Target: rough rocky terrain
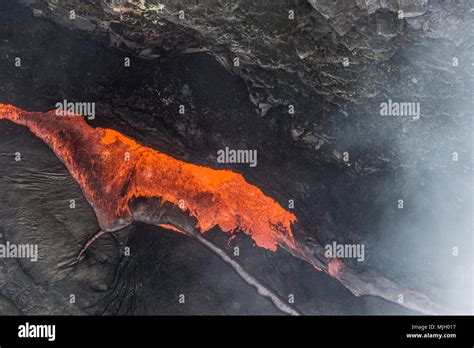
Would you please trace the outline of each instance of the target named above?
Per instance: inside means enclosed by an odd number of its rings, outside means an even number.
[[[26,109],[47,111],[63,99],[96,102],[98,117],[89,123],[116,129],[146,144],[188,161],[217,168],[225,167],[239,172],[286,207],[290,198],[295,201],[295,213],[322,243],[363,243],[366,247],[366,262],[352,262],[353,267],[374,270],[420,291],[461,313],[472,312],[472,144],[474,8],[471,1],[373,0],[361,1],[185,1],[107,2],[96,0],[25,0],[0,3],[0,100]],[[1,313],[54,313],[209,314],[279,313],[205,250],[182,237],[144,225],[98,242],[84,262],[72,273],[56,272],[57,264],[70,258],[96,227],[93,213],[81,197],[81,192],[47,148],[18,127],[2,122],[1,173],[1,226],[4,238],[38,240],[46,252],[44,260],[35,267],[14,261],[0,262]],[[355,298],[331,279],[286,256],[255,249],[244,237],[232,241],[244,246],[247,266],[282,294],[296,293],[296,305],[306,314],[407,313],[403,308],[372,298]],[[258,149],[258,167],[216,163],[216,152],[224,147]],[[380,104],[388,100],[420,103],[421,118],[380,116]],[[197,295],[195,302],[180,307],[174,297],[181,287]],[[141,253],[131,260],[119,256],[120,243],[132,243]],[[24,168],[14,168],[13,154],[19,150],[36,159],[23,162]],[[73,212],[62,204],[75,196],[82,204]],[[68,306],[68,294],[78,292],[78,306]],[[22,67],[14,66],[14,57],[22,58]],[[216,243],[227,242],[215,231]],[[460,247],[459,256],[453,257],[452,247]],[[132,60],[129,69],[122,64],[127,57]],[[397,208],[399,198],[404,200],[404,209]],[[185,105],[185,115],[179,114],[179,105]],[[460,160],[453,161],[455,151]]]

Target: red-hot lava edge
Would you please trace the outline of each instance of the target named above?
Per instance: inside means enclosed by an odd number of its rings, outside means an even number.
[[[257,287],[260,293],[271,292],[249,274],[237,263],[201,235],[217,225],[225,233],[231,234],[239,230],[252,238],[257,246],[273,251],[279,246],[294,256],[307,262],[316,269],[327,273],[339,281],[356,296],[369,295],[380,297],[410,309],[430,314],[447,312],[444,308],[432,302],[424,295],[416,291],[402,287],[387,278],[371,273],[360,273],[335,258],[329,259],[324,256],[324,249],[312,235],[308,233],[298,221],[295,215],[282,208],[278,203],[255,186],[248,183],[243,176],[228,170],[217,170],[184,162],[138,143],[114,130],[90,127],[80,115],[58,116],[54,110],[45,113],[24,111],[11,105],[0,104],[0,118],[28,127],[30,131],[48,145],[62,162],[79,185],[95,213],[101,230],[109,232],[118,230],[136,221],[151,223],[192,236],[221,256],[227,262],[248,282]],[[290,307],[277,295],[267,294],[278,307],[288,313],[295,314],[296,310]]]

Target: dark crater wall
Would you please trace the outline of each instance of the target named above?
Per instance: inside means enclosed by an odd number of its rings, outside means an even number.
[[[285,26],[276,11],[289,7],[286,3],[249,5],[244,2],[240,10],[224,12],[248,19],[248,30],[240,21],[224,26],[225,16],[210,16],[220,9],[210,6],[208,18],[198,9],[188,15],[198,18],[183,28],[164,14],[168,36],[155,47],[149,42],[160,35],[146,37],[138,26],[149,27],[154,15],[132,14],[110,27],[111,31],[70,26],[63,16],[69,5],[63,1],[51,10],[46,1],[29,2],[43,11],[35,17],[30,10],[10,0],[0,4],[0,101],[30,110],[50,110],[60,100],[96,102],[97,117],[91,125],[116,129],[147,145],[181,159],[217,168],[216,151],[225,147],[258,149],[258,167],[228,165],[287,207],[289,198],[295,200],[295,213],[322,243],[365,243],[366,262],[352,264],[361,269],[373,269],[461,311],[470,311],[466,299],[472,276],[470,221],[472,188],[471,169],[472,66],[469,55],[472,50],[470,13],[461,13],[465,2],[456,7],[434,5],[426,15],[438,33],[449,32],[442,24],[459,20],[459,38],[423,34],[423,16],[400,24],[395,18],[396,6],[381,7],[364,16],[359,7],[346,11],[346,5],[319,7],[306,2],[289,2],[299,16],[299,27]],[[215,256],[181,235],[142,224],[98,241],[84,261],[73,272],[57,270],[58,264],[74,256],[84,239],[97,229],[95,218],[77,186],[51,152],[25,130],[2,121],[1,171],[2,175],[1,225],[3,239],[39,241],[45,259],[36,265],[2,260],[0,313],[197,314],[278,314],[272,306],[262,299]],[[255,248],[242,235],[230,244],[240,246],[244,265],[283,295],[295,294],[297,308],[312,314],[342,314],[407,313],[404,309],[374,298],[355,298],[335,281],[280,252],[275,254]],[[420,100],[423,109],[421,121],[380,118],[379,103],[389,98],[396,100]],[[83,20],[114,22],[90,1],[77,6]],[[317,60],[350,56],[350,68]],[[226,60],[240,55],[243,71],[235,71]],[[458,71],[441,63],[451,59],[455,54],[461,61]],[[207,34],[214,26],[227,33],[223,40]],[[218,230],[209,232],[212,239],[225,247],[226,242]],[[276,26],[281,44],[265,40]],[[127,258],[119,254],[125,245],[131,246],[132,256]],[[12,157],[16,150],[26,154],[20,165]],[[135,45],[114,42],[117,29],[123,34],[119,37]],[[188,294],[186,306],[178,303],[177,294]],[[77,306],[68,305],[68,295],[77,294]],[[455,259],[451,254],[452,246],[460,246],[462,251]],[[68,209],[68,199],[77,199],[77,209]],[[207,49],[193,54],[185,49],[198,46]],[[22,57],[22,68],[14,68],[14,57]],[[123,67],[123,57],[131,57],[131,68]],[[288,115],[288,104],[296,105],[296,115]],[[451,161],[454,150],[460,153],[460,162]],[[399,198],[404,198],[404,210],[396,208]],[[180,104],[186,107],[185,116],[177,113]],[[342,152],[349,152],[349,162],[342,161]],[[346,21],[351,29],[345,32],[340,25]],[[311,59],[295,58],[294,51]],[[288,50],[290,40],[294,49]]]

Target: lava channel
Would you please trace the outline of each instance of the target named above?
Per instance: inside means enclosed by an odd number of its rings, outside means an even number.
[[[101,230],[90,239],[81,250],[78,259],[96,239],[108,232],[117,231],[137,221],[149,223],[191,236],[220,256],[226,262],[248,283],[256,287],[259,293],[268,298],[281,310],[289,314],[300,313],[272,290],[256,279],[224,251],[201,235],[217,226],[224,232],[230,234],[241,231],[254,240],[256,246],[274,251],[281,247],[292,255],[307,262],[316,269],[325,272],[339,281],[356,296],[367,295],[378,296],[397,303],[401,293],[404,297],[403,306],[426,313],[436,313],[445,311],[441,307],[433,303],[425,296],[413,290],[403,288],[387,278],[370,273],[360,273],[335,258],[328,259],[324,255],[324,249],[313,236],[302,227],[294,214],[284,209],[273,199],[265,194],[257,187],[247,182],[242,175],[228,170],[217,170],[184,162],[151,148],[144,146],[112,129],[92,128],[81,115],[57,115],[55,109],[45,113],[25,111],[12,105],[0,104],[0,118],[28,127],[30,131],[48,145],[80,186],[87,200],[94,210]]]

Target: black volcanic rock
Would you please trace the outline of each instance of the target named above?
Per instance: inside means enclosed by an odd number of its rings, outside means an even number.
[[[289,199],[295,200],[295,213],[321,242],[365,243],[366,262],[352,264],[361,269],[373,269],[463,311],[469,311],[465,301],[470,284],[465,274],[472,274],[469,255],[472,251],[465,241],[470,235],[471,202],[473,79],[473,6],[471,1],[391,1],[387,0],[327,1],[198,1],[147,1],[144,8],[137,1],[113,7],[110,1],[74,0],[21,0],[26,8],[7,1],[0,3],[0,101],[32,110],[47,110],[63,99],[97,102],[98,117],[90,124],[117,129],[141,142],[191,162],[238,171],[286,207]],[[354,299],[345,291],[318,273],[305,283],[311,271],[278,255],[261,255],[249,245],[249,266],[282,293],[292,292],[297,284],[303,312],[320,314],[343,313],[346,306],[356,313],[396,313],[402,309],[373,299]],[[150,297],[161,285],[160,278],[147,279],[143,274],[166,272],[149,264],[151,249],[132,262],[113,258],[120,244],[110,238],[93,249],[91,256],[110,255],[93,275],[98,278],[94,289],[109,289],[112,297],[103,298],[105,305],[115,296],[124,297],[124,306],[111,305],[103,312],[114,313],[155,313],[161,309],[168,314],[187,310]],[[167,246],[190,253],[190,259],[206,260],[206,252],[179,238],[155,237],[150,227],[138,226],[145,237],[130,237],[139,248],[150,243],[157,249],[157,262],[175,271],[162,277],[177,286],[184,280],[172,266],[180,257],[167,259]],[[253,313],[245,304],[233,305],[222,300],[233,286],[226,286],[222,293],[214,289],[215,279],[190,261],[183,266],[198,292],[211,291],[213,300],[202,306],[197,303],[187,313],[201,313],[212,307],[212,313]],[[257,168],[216,164],[216,151],[225,147],[258,149],[259,161]],[[380,116],[380,104],[388,100],[420,103],[421,119]],[[18,288],[4,286],[0,304],[9,314],[19,310],[39,313],[49,306],[57,313],[62,311],[53,293],[42,308],[23,306],[11,301]],[[33,298],[45,294],[41,281],[49,283],[54,274],[27,268],[21,278]],[[81,230],[73,245],[64,240],[50,250],[64,249],[61,259],[71,254],[92,231]],[[94,227],[95,219],[85,206],[74,226],[64,227],[79,233],[78,224]],[[19,203],[26,211],[35,210],[18,198],[22,191],[5,194],[2,209]],[[12,222],[3,225],[4,235],[13,238],[21,229]],[[272,314],[274,309],[253,297],[254,310]],[[148,303],[140,302],[124,290],[133,287]],[[97,293],[84,290],[83,297],[97,305]],[[210,267],[218,274],[227,272],[216,259]],[[9,265],[9,281],[21,270],[18,265]],[[22,57],[22,68],[13,68],[13,57]],[[145,267],[146,272],[134,279],[134,268]],[[123,58],[130,57],[133,65],[127,70],[123,65]],[[452,257],[452,247],[461,246],[460,256]],[[29,271],[40,280],[40,286],[28,278]],[[88,274],[78,269],[79,284]],[[184,117],[177,112],[180,105],[187,107]],[[398,199],[404,199],[404,210],[397,209]],[[49,202],[44,210],[55,212],[54,204]],[[164,298],[175,292],[165,287]],[[44,213],[43,219],[62,214]],[[70,11],[74,10],[77,18],[70,20]],[[289,114],[289,105],[294,105],[295,113]],[[453,161],[453,152],[459,155],[459,161]],[[3,185],[8,187],[8,169]],[[125,270],[112,277],[114,269]],[[80,194],[70,181],[71,191]],[[45,226],[58,222],[53,218]],[[251,288],[243,297],[251,296]]]
[[[380,125],[385,125],[390,133],[402,135],[404,128],[414,128],[405,122],[388,122],[376,119],[379,104],[387,98],[406,100],[414,98],[422,104],[426,123],[437,122],[427,120],[444,116],[446,107],[453,108],[451,113],[462,116],[472,105],[471,92],[473,72],[472,64],[473,10],[471,1],[430,1],[424,0],[402,1],[284,1],[206,1],[191,5],[185,1],[146,1],[144,7],[137,1],[27,0],[27,5],[36,10],[38,16],[54,20],[64,26],[89,32],[93,35],[108,35],[111,45],[147,59],[198,51],[209,52],[225,69],[245,80],[256,113],[269,125],[283,117],[282,123],[286,125],[283,136],[308,150],[311,157],[323,156],[330,160],[338,160],[334,153],[347,150],[342,143],[354,133],[359,138],[357,142],[382,143],[387,137],[379,138]],[[372,160],[366,167],[381,170],[384,164],[374,158],[383,157],[396,160],[389,151],[373,151]],[[422,125],[423,144],[430,144],[429,135],[423,131],[431,125]],[[285,115],[289,105],[295,105],[295,115]],[[69,19],[71,9],[78,17],[74,20]],[[346,67],[342,64],[346,57],[350,64]],[[453,58],[460,63],[453,68]],[[239,66],[234,65],[234,59],[239,59]],[[293,11],[294,19],[290,19],[289,11]],[[440,81],[433,84],[432,77]]]

